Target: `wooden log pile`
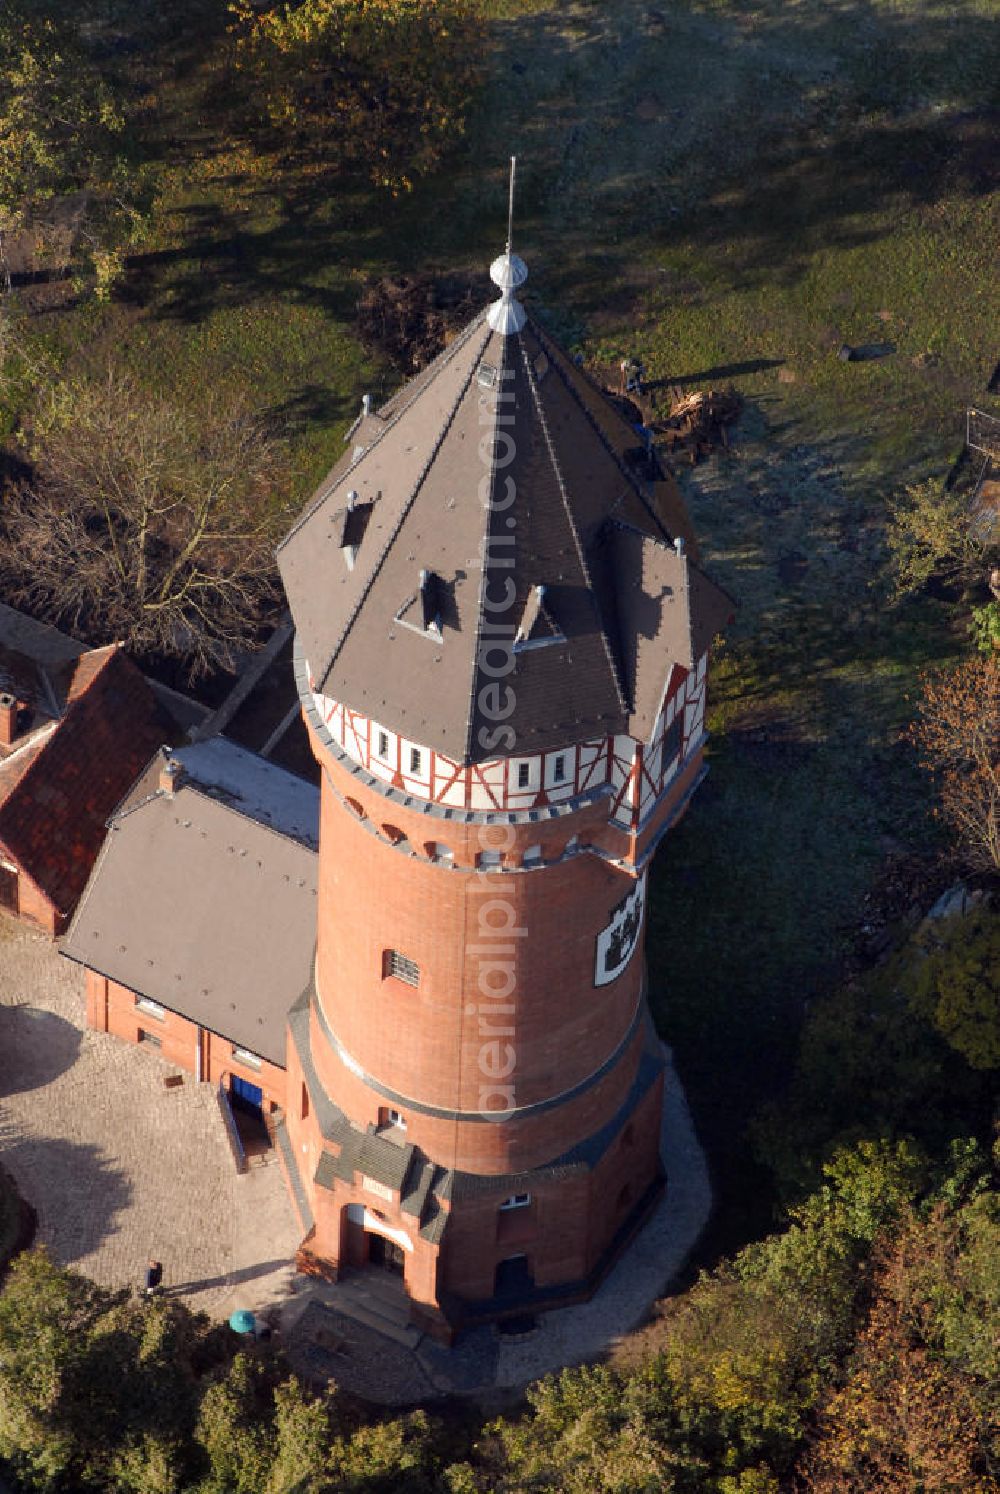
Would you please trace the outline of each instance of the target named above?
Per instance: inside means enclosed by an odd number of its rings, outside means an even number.
[[[667,416],[652,423],[658,445],[662,445],[670,456],[676,458],[687,457],[692,466],[719,445],[729,447],[727,428],[739,417],[743,404],[742,397],[736,389],[699,391],[686,394],[675,387],[671,392],[670,410]]]

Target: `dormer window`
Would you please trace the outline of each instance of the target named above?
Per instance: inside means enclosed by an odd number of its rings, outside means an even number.
[[[547,588],[543,585],[535,585],[529,594],[515,638],[513,646],[515,652],[565,642],[565,636],[552,614],[547,599]]]
[[[420,570],[418,590],[403,603],[395,615],[394,621],[438,643],[443,642],[443,609],[448,597],[447,590],[439,575],[425,568]]]
[[[353,490],[348,493],[345,507],[334,512],[330,517],[333,535],[349,570],[353,569],[358,551],[365,529],[371,505],[361,503],[358,493]]]

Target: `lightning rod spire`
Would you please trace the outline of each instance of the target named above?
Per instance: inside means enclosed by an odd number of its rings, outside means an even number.
[[[501,289],[501,297],[488,308],[487,319],[490,327],[504,336],[521,331],[527,318],[524,308],[513,293],[527,280],[528,272],[525,262],[512,252],[512,240],[514,201],[517,156],[510,156],[510,166],[507,237],[505,253],[494,260],[490,268],[491,279]]]

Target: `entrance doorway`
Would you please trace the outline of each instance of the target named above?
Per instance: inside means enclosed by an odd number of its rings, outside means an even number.
[[[13,868],[0,864],[0,907],[15,914],[19,912],[18,889],[18,873]]]
[[[526,1255],[518,1254],[500,1262],[496,1267],[494,1289],[496,1297],[519,1297],[532,1290],[534,1283],[533,1275]]]
[[[233,1104],[243,1110],[262,1116],[263,1112],[263,1089],[236,1075],[232,1075],[230,1093]]]
[[[401,1246],[394,1241],[381,1235],[366,1231],[368,1243],[368,1261],[371,1266],[381,1269],[390,1275],[402,1278],[404,1274],[405,1254]]]
[[[271,1149],[271,1139],[264,1117],[264,1100],[262,1088],[232,1073],[229,1082],[229,1098],[234,1122],[248,1160],[256,1157],[264,1158]]]

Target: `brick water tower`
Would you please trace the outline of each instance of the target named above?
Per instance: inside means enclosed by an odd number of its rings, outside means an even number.
[[[447,1339],[456,1328],[585,1298],[646,1216],[664,1184],[659,1152],[663,1066],[648,1014],[643,942],[647,871],[655,849],[702,779],[707,650],[733,604],[696,566],[696,547],[678,490],[637,431],[518,302],[526,266],[508,250],[491,268],[501,296],[377,413],[366,403],[345,455],[280,548],[279,561],[296,628],[297,686],[323,780],[315,976],[289,1018],[287,1127],[314,1222],[303,1251],[330,1275],[370,1266],[401,1274],[414,1320]]]

